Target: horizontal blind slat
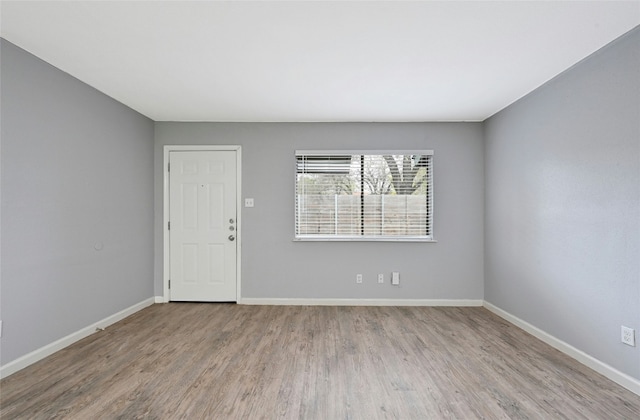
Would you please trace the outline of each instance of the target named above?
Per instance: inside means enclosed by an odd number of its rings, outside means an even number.
[[[350,155],[334,153],[306,155],[296,154],[296,200],[295,227],[296,235],[314,235],[327,236],[331,235],[362,236],[431,236],[432,225],[432,151],[419,154],[401,155],[391,152],[387,155]],[[363,160],[365,167],[359,166]],[[395,165],[392,171],[389,165]]]

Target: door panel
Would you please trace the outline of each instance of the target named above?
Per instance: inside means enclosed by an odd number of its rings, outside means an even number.
[[[169,155],[170,169],[169,175],[170,229],[170,300],[179,301],[236,301],[236,270],[237,248],[235,238],[237,230],[236,221],[236,151],[171,151]]]

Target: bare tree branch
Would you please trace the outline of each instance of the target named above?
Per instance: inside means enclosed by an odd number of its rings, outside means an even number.
[[[420,183],[414,183],[415,177],[420,167],[415,166],[415,167],[412,166],[411,155],[404,155],[400,166],[394,157],[390,155],[383,155],[383,157],[388,166],[392,176],[393,190],[399,195],[411,195],[420,187]]]

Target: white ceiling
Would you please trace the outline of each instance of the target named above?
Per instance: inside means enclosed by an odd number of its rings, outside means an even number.
[[[481,121],[496,113],[640,23],[640,1],[427,1],[417,2],[395,1],[227,1],[1,1],[1,36],[156,121]]]

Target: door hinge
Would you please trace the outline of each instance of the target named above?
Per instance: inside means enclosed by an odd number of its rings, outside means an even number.
[[[168,283],[168,287],[170,290],[171,286],[171,281],[169,278]]]
[[[170,163],[169,161],[167,169],[169,173],[170,171]]]
[[[170,230],[170,220],[168,223],[168,230]]]

